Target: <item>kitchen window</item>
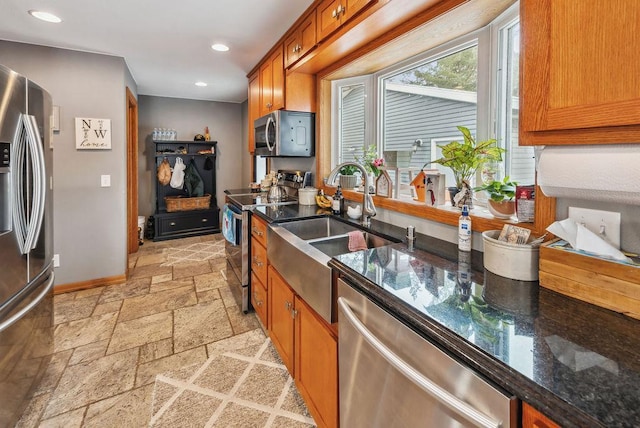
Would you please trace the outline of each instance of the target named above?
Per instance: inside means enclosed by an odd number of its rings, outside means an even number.
[[[378,155],[385,158],[387,166],[398,168],[400,182],[398,199],[412,199],[410,182],[423,165],[439,157],[437,145],[463,138],[456,126],[465,126],[480,140],[496,138],[500,146],[507,149],[503,165],[493,165],[478,172],[476,184],[486,177],[500,179],[506,175],[522,184],[533,184],[535,180],[533,148],[518,146],[518,87],[519,29],[517,4],[488,26],[372,75],[333,81],[332,89],[333,109],[333,165],[362,156],[363,151],[371,144],[376,144]],[[432,163],[428,168],[436,168],[447,175],[447,183],[452,183],[451,169]]]
[[[331,121],[334,125],[332,133],[337,146],[332,150],[333,156],[333,165],[348,161],[354,161],[363,155],[364,146],[363,142],[373,140],[372,129],[366,125],[372,122],[372,103],[368,101],[371,97],[373,83],[372,76],[368,75],[359,77],[340,80],[338,85],[333,85],[332,98],[334,102],[334,113],[336,120]]]

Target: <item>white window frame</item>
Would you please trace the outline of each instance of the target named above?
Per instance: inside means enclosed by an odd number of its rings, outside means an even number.
[[[331,100],[332,104],[331,115],[331,133],[332,137],[331,158],[331,169],[335,168],[341,162],[340,158],[342,151],[342,146],[340,130],[339,126],[340,122],[342,96],[341,98],[340,89],[345,86],[364,85],[365,95],[365,111],[364,115],[365,121],[365,125],[363,147],[367,146],[376,140],[374,138],[373,127],[369,124],[374,123],[374,119],[372,102],[370,98],[373,93],[373,75],[364,75],[355,77],[337,80],[332,81],[332,85]]]
[[[501,78],[501,71],[498,66],[505,61],[500,60],[499,56],[505,54],[501,52],[500,41],[500,34],[502,30],[512,25],[520,19],[519,14],[519,1],[511,6],[490,24],[491,50],[490,56],[491,60],[491,72],[493,77],[491,80],[491,89],[492,97],[489,111],[490,115],[491,131],[490,138],[499,138],[498,129],[500,122],[499,117],[502,113],[498,113],[497,104],[502,97],[499,93],[505,93],[507,82]],[[509,175],[507,159],[503,164],[502,179],[505,175]],[[507,148],[505,142],[498,140],[500,147]]]
[[[376,121],[376,131],[375,140],[378,144],[382,143],[381,139],[384,134],[384,122],[383,117],[384,113],[382,103],[384,86],[382,83],[383,79],[390,77],[409,70],[416,67],[418,64],[436,60],[478,44],[478,82],[480,82],[481,76],[488,72],[489,60],[488,56],[481,44],[481,39],[485,39],[484,45],[488,39],[489,35],[487,29],[480,29],[460,37],[403,61],[374,74],[376,99],[375,97]],[[489,134],[488,129],[488,118],[482,118],[485,114],[479,108],[476,117],[477,125],[477,138],[484,138]],[[490,90],[482,88],[478,84],[478,92],[477,105],[489,105]],[[382,147],[378,146],[378,153],[382,153]],[[484,125],[481,126],[481,120]]]
[[[410,69],[421,63],[436,60],[476,44],[478,48],[478,74],[476,126],[475,138],[481,141],[492,138],[496,138],[498,89],[498,60],[499,50],[498,39],[500,30],[519,19],[519,2],[516,2],[490,24],[482,28],[462,36],[396,64],[372,75],[360,76],[332,81],[332,145],[331,156],[332,168],[338,164],[341,151],[339,124],[339,104],[341,100],[339,87],[362,83],[365,87],[365,147],[375,141],[379,157],[383,152],[383,143],[384,127],[382,99],[383,86],[382,80]],[[476,183],[480,183],[481,171],[477,171]]]

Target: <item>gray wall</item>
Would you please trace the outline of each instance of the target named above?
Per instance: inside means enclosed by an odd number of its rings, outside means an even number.
[[[61,266],[56,269],[56,285],[64,284],[125,274],[126,266],[126,104],[125,85],[134,83],[122,58],[4,41],[0,41],[0,63],[28,77],[49,91],[55,105],[60,106],[60,132],[53,135],[54,152],[54,252],[60,255]],[[104,118],[111,119],[112,133],[112,150],[75,150],[75,117]],[[111,187],[100,188],[100,177],[103,173],[111,175]]]
[[[177,129],[178,140],[192,140],[196,134],[204,134],[205,125],[209,127],[211,139],[218,142],[218,150],[216,162],[216,169],[218,206],[221,207],[224,201],[224,189],[247,187],[249,182],[248,175],[244,173],[243,156],[247,149],[247,141],[243,137],[242,104],[182,99],[140,95],[138,99],[139,105],[139,215],[150,216],[155,212],[155,184],[156,180],[155,151],[151,135],[153,128],[158,127]]]

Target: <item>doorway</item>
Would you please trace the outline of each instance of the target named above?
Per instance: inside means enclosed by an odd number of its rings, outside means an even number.
[[[137,99],[127,86],[126,91],[127,108],[126,121],[127,149],[127,255],[137,252],[139,248],[138,215],[138,106]],[[127,262],[127,278],[129,269]]]

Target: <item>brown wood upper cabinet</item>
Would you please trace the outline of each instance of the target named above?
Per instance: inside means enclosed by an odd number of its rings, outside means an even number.
[[[303,56],[316,45],[316,14],[314,9],[290,34],[286,39],[284,43],[285,57],[285,67],[289,67],[296,61]]]
[[[522,55],[520,113],[520,145],[579,144],[595,144],[640,141],[640,62],[635,60],[640,39],[640,3],[636,0],[613,0],[605,2],[589,2],[558,0],[521,0],[520,6],[522,35],[521,40]]]
[[[347,21],[366,6],[374,4],[377,0],[325,0],[316,7],[317,17],[317,41],[319,42],[323,40],[336,30]]]
[[[252,154],[255,150],[254,120],[260,117],[261,109],[261,101],[260,74],[256,73],[249,78],[248,93],[248,114],[249,118],[248,129],[248,151]]]
[[[284,87],[285,83],[283,53],[283,46],[279,45],[278,47],[264,63],[260,67],[260,116],[265,115],[272,111],[284,108]]]

